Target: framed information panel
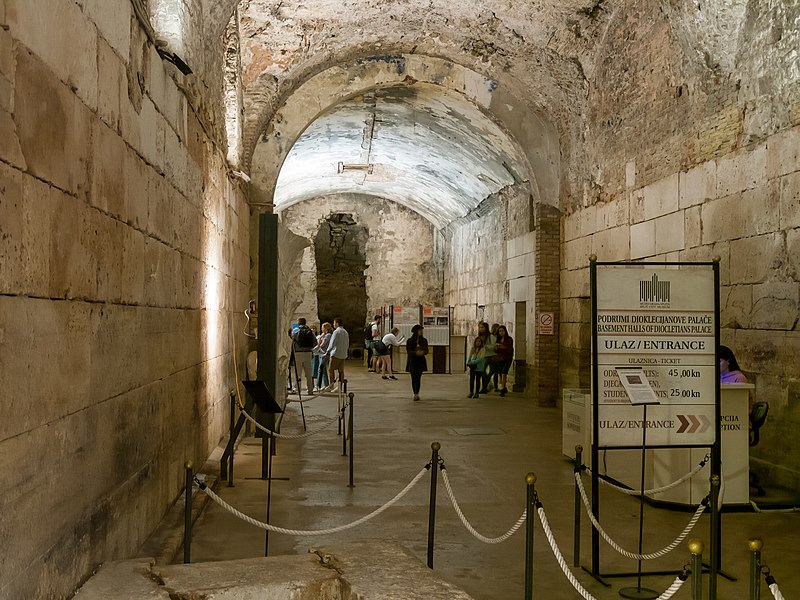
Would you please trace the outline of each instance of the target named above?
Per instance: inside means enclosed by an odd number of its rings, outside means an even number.
[[[621,374],[632,368],[641,369],[655,395],[655,401],[647,410],[647,446],[652,447],[693,446],[711,446],[715,443],[718,399],[718,366],[716,358],[718,343],[718,277],[713,263],[593,263],[593,374],[598,448],[641,447],[643,423],[641,407],[632,404],[630,395]]]

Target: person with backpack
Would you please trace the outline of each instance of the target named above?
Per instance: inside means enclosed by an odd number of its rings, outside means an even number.
[[[377,354],[374,347],[375,343],[381,339],[380,329],[381,315],[375,315],[373,321],[367,324],[364,331],[365,341],[365,348],[367,352],[367,362],[369,372],[378,372],[378,361]]]
[[[306,319],[302,317],[298,319],[298,326],[293,333],[292,338],[292,350],[295,356],[295,362],[298,372],[303,371],[307,384],[307,391],[308,395],[313,395],[314,385],[312,366],[312,352],[317,344],[317,339],[313,332],[306,324]]]

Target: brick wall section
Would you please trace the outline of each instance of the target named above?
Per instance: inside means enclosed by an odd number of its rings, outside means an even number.
[[[547,312],[554,313],[555,335],[536,335],[533,369],[533,385],[537,401],[540,406],[556,406],[559,392],[559,361],[560,357],[559,338],[560,308],[560,268],[561,226],[560,213],[556,208],[542,204],[535,206],[536,240],[535,258],[536,266],[535,319],[542,313]],[[538,319],[533,325],[538,328]]]

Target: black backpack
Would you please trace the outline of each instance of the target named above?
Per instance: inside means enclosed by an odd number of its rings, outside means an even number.
[[[306,326],[301,326],[298,331],[297,336],[297,343],[298,347],[302,349],[309,350],[313,349],[316,345],[316,338],[314,334],[311,329]]]
[[[364,338],[367,342],[372,340],[372,327],[374,322],[369,322],[366,326],[364,330]]]

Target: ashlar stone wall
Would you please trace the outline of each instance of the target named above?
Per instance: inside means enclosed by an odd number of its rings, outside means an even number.
[[[718,255],[721,260],[721,310],[722,342],[733,349],[744,371],[756,386],[755,399],[770,402],[770,414],[759,445],[750,451],[769,482],[800,488],[800,445],[796,433],[800,418],[798,399],[800,360],[800,76],[796,70],[800,7],[791,3],[751,3],[734,23],[738,34],[725,36],[735,48],[709,48],[717,52],[736,50],[726,61],[708,63],[709,54],[684,42],[704,37],[680,28],[703,25],[688,19],[670,21],[670,14],[654,11],[652,1],[630,1],[626,11],[611,22],[591,92],[588,129],[592,178],[563,221],[561,354],[563,387],[589,387],[590,373],[589,255],[596,254],[600,260],[708,261]]]
[[[336,293],[336,290],[317,290],[316,264],[313,244],[320,226],[330,214],[350,214],[359,227],[366,227],[369,234],[364,250],[367,264],[365,272],[368,314],[363,315],[364,322],[344,324],[351,333],[351,341],[359,338],[364,324],[375,310],[385,305],[398,305],[405,306],[423,304],[441,305],[443,301],[442,291],[443,263],[440,235],[429,222],[415,212],[396,203],[375,197],[365,198],[353,195],[339,195],[305,201],[291,206],[281,212],[282,223],[291,231],[309,241],[309,246],[304,252],[301,271],[294,282],[287,282],[288,286],[297,285],[304,291],[303,300],[296,310],[294,317],[305,317],[311,322],[318,322],[317,293]],[[360,332],[354,337],[353,330]]]
[[[504,324],[515,341],[515,357],[527,359],[526,382],[535,381],[533,366],[536,354],[535,346],[537,237],[534,208],[528,182],[506,187],[498,196],[487,199],[471,214],[452,225],[448,233],[445,284],[445,295],[453,309],[453,334],[467,336],[469,347],[476,336],[478,321]],[[525,332],[517,332],[518,315],[516,311],[518,302],[525,302]],[[516,372],[512,372],[512,379],[516,378]],[[532,387],[529,392],[536,395]]]
[[[65,598],[103,561],[132,555],[182,491],[185,460],[201,464],[222,437],[232,376],[231,321],[247,306],[248,262],[248,208],[240,191],[227,179],[224,149],[215,145],[176,83],[173,67],[164,65],[143,34],[127,0],[50,0],[45,4],[23,0],[0,0],[0,417],[0,540],[0,598]],[[234,322],[233,330],[238,336],[243,324]]]

